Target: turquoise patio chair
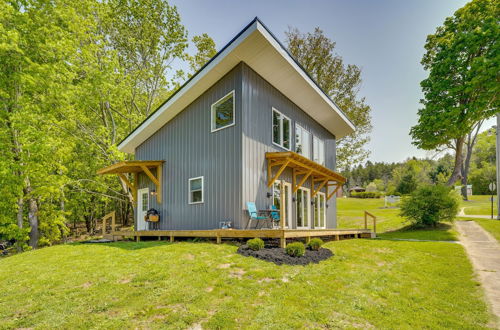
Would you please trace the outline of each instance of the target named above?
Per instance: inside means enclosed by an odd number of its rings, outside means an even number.
[[[246,228],[248,229],[250,227],[252,219],[257,221],[256,229],[257,228],[258,222],[262,220],[268,220],[270,219],[266,216],[261,216],[257,210],[256,206],[254,202],[247,202],[247,210],[249,214],[250,218],[249,220]]]
[[[272,222],[272,225],[273,229],[279,227],[280,219],[280,213],[279,213],[277,208],[275,205],[271,205],[271,209],[277,211],[271,211],[270,214]]]

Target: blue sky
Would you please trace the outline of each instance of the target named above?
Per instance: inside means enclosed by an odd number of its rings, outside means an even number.
[[[371,107],[374,127],[371,136],[371,141],[367,148],[371,151],[370,160],[375,161],[400,161],[412,156],[422,157],[434,155],[411,146],[409,128],[417,122],[417,112],[422,95],[419,83],[427,76],[420,64],[427,35],[433,33],[446,17],[450,16],[468,1],[462,0],[331,0],[327,1],[263,0],[242,1],[216,0],[173,0],[169,2],[177,6],[183,22],[191,36],[203,33],[210,34],[219,49],[232,39],[240,30],[257,15],[280,40],[284,41],[284,32],[290,27],[296,27],[303,32],[313,31],[314,27],[320,27],[326,35],[337,43],[336,52],[344,58],[345,63],[355,64],[362,68],[363,82],[360,93]],[[490,121],[485,127],[489,127],[494,123]]]

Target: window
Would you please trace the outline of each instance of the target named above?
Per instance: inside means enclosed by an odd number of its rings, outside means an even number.
[[[272,114],[272,139],[273,143],[285,149],[290,150],[290,144],[291,122],[289,118],[285,116],[275,109],[273,107]]]
[[[198,178],[193,178],[189,179],[189,204],[192,204],[203,203],[203,177],[196,177]]]
[[[324,142],[320,139],[315,136],[313,136],[313,161],[321,165],[325,165],[325,151]]]
[[[310,152],[310,136],[311,134],[299,125],[297,123],[295,131],[296,140],[295,138],[295,151],[299,154],[303,155],[305,157],[309,158],[311,157]]]
[[[234,125],[234,91],[231,92],[216,102],[211,106],[211,131],[213,132]]]

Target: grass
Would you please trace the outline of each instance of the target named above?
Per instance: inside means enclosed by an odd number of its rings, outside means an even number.
[[[469,197],[469,201],[461,201],[461,207],[464,208],[464,213],[467,215],[491,215],[491,204],[490,195],[474,195]],[[497,215],[497,207],[496,198],[494,198],[494,214]]]
[[[432,229],[418,229],[412,228],[406,220],[399,215],[401,209],[397,208],[384,208],[384,199],[368,199],[346,198],[339,198],[337,201],[337,210],[338,224],[339,228],[364,228],[364,212],[365,210],[373,214],[377,217],[377,235],[382,238],[391,239],[406,239],[435,240],[450,241],[457,240],[457,233],[451,225],[444,224]],[[369,228],[373,228],[371,218],[368,218]]]
[[[391,241],[385,240],[347,240],[324,244],[336,254],[331,259],[310,266],[281,266],[236,254],[236,247],[226,244],[197,243],[127,242],[97,245],[69,244],[46,248],[0,259],[0,328],[153,328],[185,328],[198,325],[204,328],[288,329],[293,328],[360,328],[371,327],[391,329],[438,328],[486,328],[490,320],[479,286],[474,279],[472,269],[461,246],[453,243]]]

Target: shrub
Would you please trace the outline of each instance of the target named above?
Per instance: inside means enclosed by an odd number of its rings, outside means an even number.
[[[382,193],[378,192],[352,192],[351,195],[351,197],[356,198],[378,198],[382,197]]]
[[[424,186],[419,188],[408,197],[403,198],[401,205],[401,215],[406,218],[415,225],[420,226],[436,226],[438,222],[446,221],[450,222],[454,220],[459,206],[458,195],[447,187],[440,185],[435,186]]]
[[[299,257],[304,255],[305,253],[305,247],[303,243],[299,242],[293,242],[295,243],[291,243],[286,246],[286,253],[291,256],[295,257]]]
[[[256,251],[263,249],[265,245],[263,240],[259,238],[254,238],[247,241],[247,243],[248,247],[253,250]]]
[[[318,251],[324,243],[320,238],[312,238],[308,244],[308,248],[309,248],[314,251]]]

